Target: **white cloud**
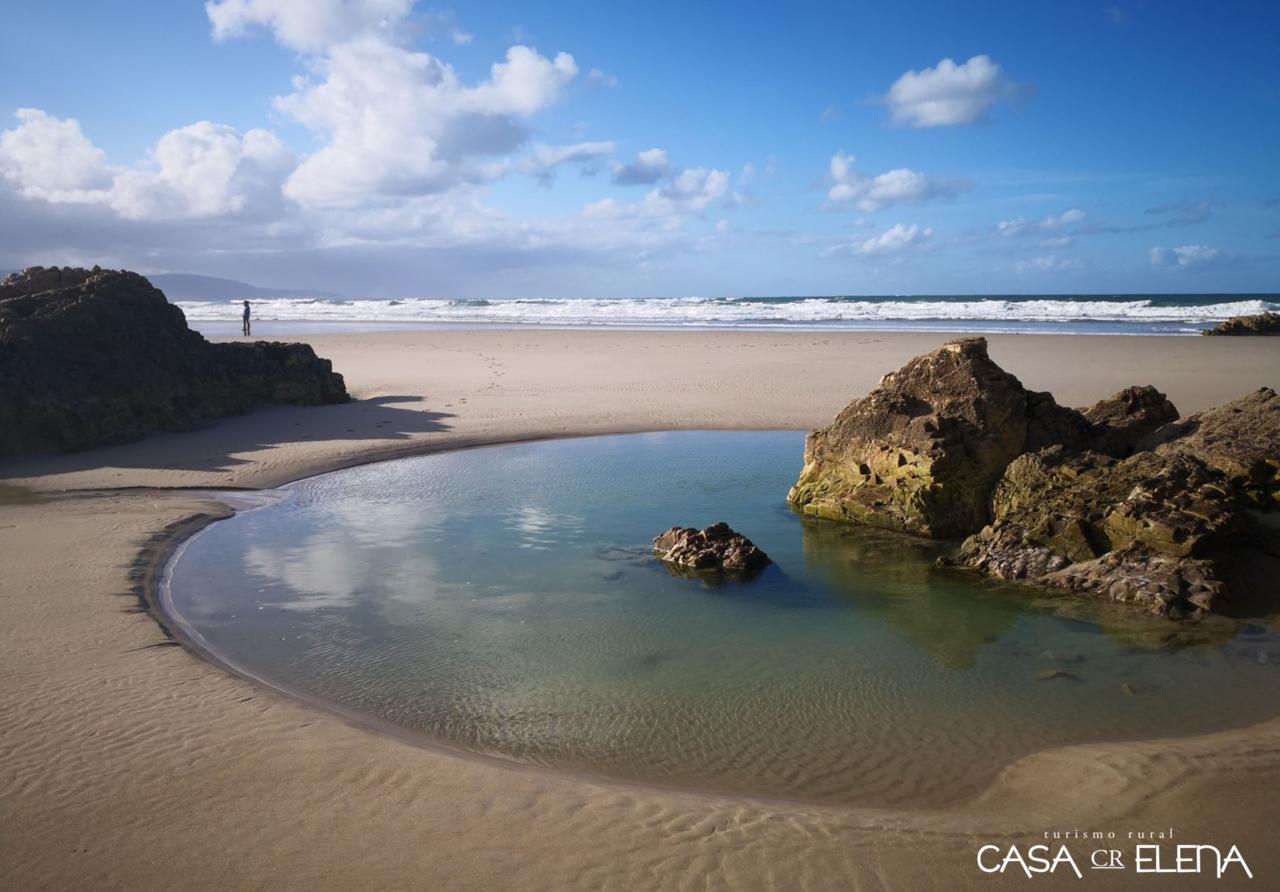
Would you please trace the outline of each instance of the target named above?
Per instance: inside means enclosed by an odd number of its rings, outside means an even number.
[[[1087,217],[1086,213],[1078,208],[1070,208],[1057,215],[1051,215],[1039,220],[1031,220],[1020,218],[997,222],[994,228],[995,234],[1006,237],[1014,237],[1040,233],[1057,230],[1069,225],[1081,222]]]
[[[377,38],[363,38],[331,48],[317,64],[324,78],[319,83],[299,82],[294,93],[276,100],[276,108],[321,136],[323,147],[303,160],[286,184],[285,194],[304,205],[339,206],[356,204],[373,196],[404,196],[439,192],[464,183],[485,181],[501,174],[502,167],[483,164],[483,158],[511,153],[527,140],[525,119],[555,102],[578,71],[571,55],[561,53],[551,60],[524,46],[511,46],[503,62],[493,64],[488,81],[465,87],[452,67],[428,54],[406,50]]]
[[[718,198],[732,202],[733,196],[729,195],[730,175],[722,170],[699,167],[682,169],[671,177],[666,184],[647,193],[641,202],[626,204],[609,198],[587,205],[583,210],[584,216],[594,219],[621,219],[656,218],[675,223],[679,218],[699,215]]]
[[[531,155],[519,162],[516,166],[522,172],[536,176],[546,185],[550,185],[556,168],[568,164],[576,165],[583,174],[591,174],[597,171],[605,158],[613,154],[615,150],[615,143],[604,141],[602,142],[586,142],[564,146],[534,145]]]
[[[462,29],[454,12],[447,10],[429,10],[416,16],[424,29],[431,34],[447,36],[452,43],[457,46],[462,46],[472,44],[475,35]]]
[[[865,255],[874,254],[897,253],[912,247],[932,236],[932,228],[921,228],[915,224],[907,225],[898,223],[879,235],[869,238],[861,243],[858,250]]]
[[[655,147],[638,153],[635,160],[629,164],[614,166],[613,183],[620,185],[652,185],[667,175],[671,169],[667,151]]]
[[[486,205],[487,183],[521,172],[546,180],[567,164],[585,172],[607,165],[616,148],[608,141],[529,145],[535,117],[563,97],[579,70],[571,55],[546,56],[525,45],[512,46],[484,77],[465,79],[446,62],[400,41],[415,33],[458,42],[455,22],[412,11],[409,0],[363,2],[255,0],[223,0],[207,4],[213,34],[219,40],[260,31],[299,53],[304,73],[276,103],[279,112],[314,133],[314,149],[298,158],[271,132],[203,121],[168,132],[135,164],[113,165],[76,122],[28,108],[0,138],[0,252],[9,264],[82,262],[280,279],[293,273],[370,293],[420,288],[423,264],[431,264],[433,291],[485,282],[500,289],[526,287],[522,267],[655,269],[667,256],[699,250],[705,238],[682,231],[688,221],[708,216],[747,201],[727,172],[710,166],[674,169],[662,148],[641,152],[630,166],[650,187],[638,203],[599,202],[572,216],[513,216]]]
[[[918,203],[934,198],[951,197],[969,188],[969,184],[962,180],[942,180],[905,168],[898,168],[873,177],[855,170],[856,158],[838,151],[829,162],[828,179],[831,184],[827,194],[829,208],[853,207],[864,212],[871,212],[900,203]]]
[[[959,65],[949,58],[944,58],[936,66],[918,71],[907,71],[894,82],[883,99],[891,110],[891,124],[918,128],[972,124],[985,120],[988,112],[998,101],[1015,97],[1021,90],[1006,78],[1000,67],[985,55],[978,55]]]
[[[619,82],[616,76],[607,73],[598,68],[594,67],[587,72],[586,81],[593,85],[612,88],[617,87]]]
[[[1019,272],[1064,272],[1080,270],[1084,268],[1084,264],[1080,260],[1063,258],[1050,254],[1024,261],[1020,261],[1015,264],[1015,270]]]
[[[1149,257],[1153,266],[1172,266],[1178,268],[1188,268],[1202,266],[1213,262],[1221,258],[1222,254],[1220,250],[1203,244],[1195,244],[1176,247],[1171,249],[1163,247],[1154,247],[1149,250]]]
[[[38,110],[19,110],[19,126],[0,135],[0,170],[22,196],[56,203],[105,204],[126,219],[170,219],[216,217],[277,217],[282,209],[281,185],[295,165],[293,154],[270,132],[258,129],[242,134],[230,126],[201,122],[164,134],[143,162],[132,168],[109,167],[104,153],[84,135],[75,119],[60,120]]]
[[[831,245],[820,251],[820,256],[827,257],[847,256],[866,257],[901,254],[909,250],[921,247],[933,234],[933,229],[929,227],[923,228],[915,224],[905,224],[899,223],[878,234],[859,241]]]
[[[318,51],[335,44],[370,35],[389,34],[408,16],[415,0],[210,0],[204,5],[216,41],[239,37],[259,28],[269,30],[281,44],[302,51]]]
[[[275,216],[281,207],[281,186],[296,164],[293,154],[274,134],[257,128],[242,135],[231,126],[201,122],[166,133],[157,143],[146,166],[122,172],[114,182],[110,204],[118,212],[128,219],[251,215]]]
[[[102,200],[112,181],[112,173],[107,163],[105,153],[85,137],[76,119],[58,119],[38,109],[22,108],[15,113],[20,125],[0,134],[0,173],[25,197],[58,202]]]

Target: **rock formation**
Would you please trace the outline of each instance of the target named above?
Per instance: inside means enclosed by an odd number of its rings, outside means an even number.
[[[806,442],[805,466],[788,499],[806,515],[862,523],[939,538],[955,538],[977,531],[990,520],[990,495],[1008,464],[1021,454],[1058,444],[1122,455],[1130,453],[1136,441],[1177,415],[1171,404],[1154,388],[1130,388],[1083,412],[1059,406],[1049,394],[1025,390],[1017,378],[990,361],[984,337],[955,340],[885,376],[876,390],[845,408],[831,426],[811,432]]]
[[[767,555],[748,539],[733,530],[725,523],[717,523],[702,529],[673,527],[654,539],[654,552],[664,563],[698,571],[719,571],[737,574],[749,574],[761,570],[771,562]]]
[[[1194,616],[1209,610],[1240,610],[1252,595],[1272,590],[1280,564],[1280,524],[1268,523],[1262,512],[1280,507],[1280,397],[1267,388],[1181,421],[1166,397],[1150,387],[1129,388],[1081,412],[1057,406],[1049,395],[1032,393],[992,363],[980,338],[949,343],[884,378],[876,391],[846,408],[831,427],[810,434],[801,479],[791,492],[791,502],[805,513],[949,539],[968,534],[956,560],[989,576],[1135,603],[1151,612],[1173,617]]]
[[[1203,331],[1203,335],[1220,336],[1275,335],[1280,335],[1280,313],[1272,312],[1265,312],[1261,314],[1233,317],[1211,329]]]
[[[262,342],[212,344],[187,327],[184,314],[141,276],[125,271],[35,267],[0,282],[0,456],[25,452],[74,450],[135,439],[152,430],[188,430],[203,420],[244,412],[265,403],[308,405],[347,401],[343,379],[307,345]]]

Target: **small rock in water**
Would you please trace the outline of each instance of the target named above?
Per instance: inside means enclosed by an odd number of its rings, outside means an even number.
[[[659,559],[670,565],[702,571],[724,571],[736,573],[752,573],[761,570],[771,562],[767,555],[744,536],[734,531],[726,523],[717,523],[702,529],[673,527],[654,539],[654,552]]]
[[[1037,681],[1062,680],[1077,681],[1081,680],[1079,676],[1073,673],[1063,670],[1055,669],[1041,671],[1037,676]]]

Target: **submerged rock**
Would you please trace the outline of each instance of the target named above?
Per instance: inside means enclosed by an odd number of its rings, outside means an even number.
[[[153,430],[188,430],[202,420],[240,413],[264,404],[312,405],[347,401],[343,379],[307,345],[268,342],[211,344],[187,326],[183,312],[139,274],[122,271],[35,267],[0,282],[0,455],[38,451],[69,451],[136,439]]]
[[[744,536],[734,531],[725,523],[717,523],[702,529],[673,527],[654,539],[654,551],[658,558],[667,564],[699,571],[722,571],[736,573],[755,573],[771,563],[767,555]]]
[[[1052,669],[1039,672],[1036,677],[1038,681],[1050,681],[1054,680],[1077,681],[1081,680],[1079,676],[1071,672],[1059,669]]]
[[[1267,388],[1181,421],[1169,399],[1152,387],[1130,387],[1082,412],[1057,406],[1050,395],[1031,392],[989,360],[983,338],[953,341],[886,376],[877,390],[843,410],[830,427],[812,432],[806,443],[805,466],[789,500],[805,514],[943,538],[966,537],[954,561],[989,576],[1136,604],[1149,612],[1176,618],[1197,616],[1211,610],[1239,610],[1252,597],[1267,593],[1274,602],[1274,574],[1280,571],[1280,525],[1260,512],[1280,507],[1280,397]]]
[[[1233,317],[1209,330],[1205,330],[1202,334],[1213,336],[1280,335],[1280,313],[1272,312],[1265,312],[1261,314]]]

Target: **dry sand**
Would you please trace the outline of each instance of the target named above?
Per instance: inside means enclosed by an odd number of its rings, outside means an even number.
[[[265,410],[187,434],[159,435],[129,446],[0,464],[0,888],[421,888],[426,889],[697,888],[952,889],[1000,885],[973,864],[977,847],[988,842],[1033,844],[1047,831],[1076,829],[1127,832],[1173,827],[1179,841],[1240,845],[1262,889],[1280,878],[1280,722],[1183,740],[1069,747],[1040,753],[1013,764],[978,800],[943,812],[830,809],[651,790],[451,755],[376,734],[232,676],[169,642],[135,596],[181,530],[226,510],[199,488],[272,486],[311,473],[387,456],[522,438],[675,428],[805,428],[818,425],[904,360],[945,340],[943,335],[515,331],[328,335],[308,339],[344,373],[357,403],[335,407]],[[1033,388],[1051,390],[1066,404],[1086,404],[1128,384],[1155,383],[1188,413],[1264,385],[1280,386],[1280,343],[1267,339],[1006,336],[991,338],[991,355]],[[1088,886],[1233,887],[1205,876],[1153,878],[1085,871]],[[1035,888],[1078,883],[1062,873]]]

